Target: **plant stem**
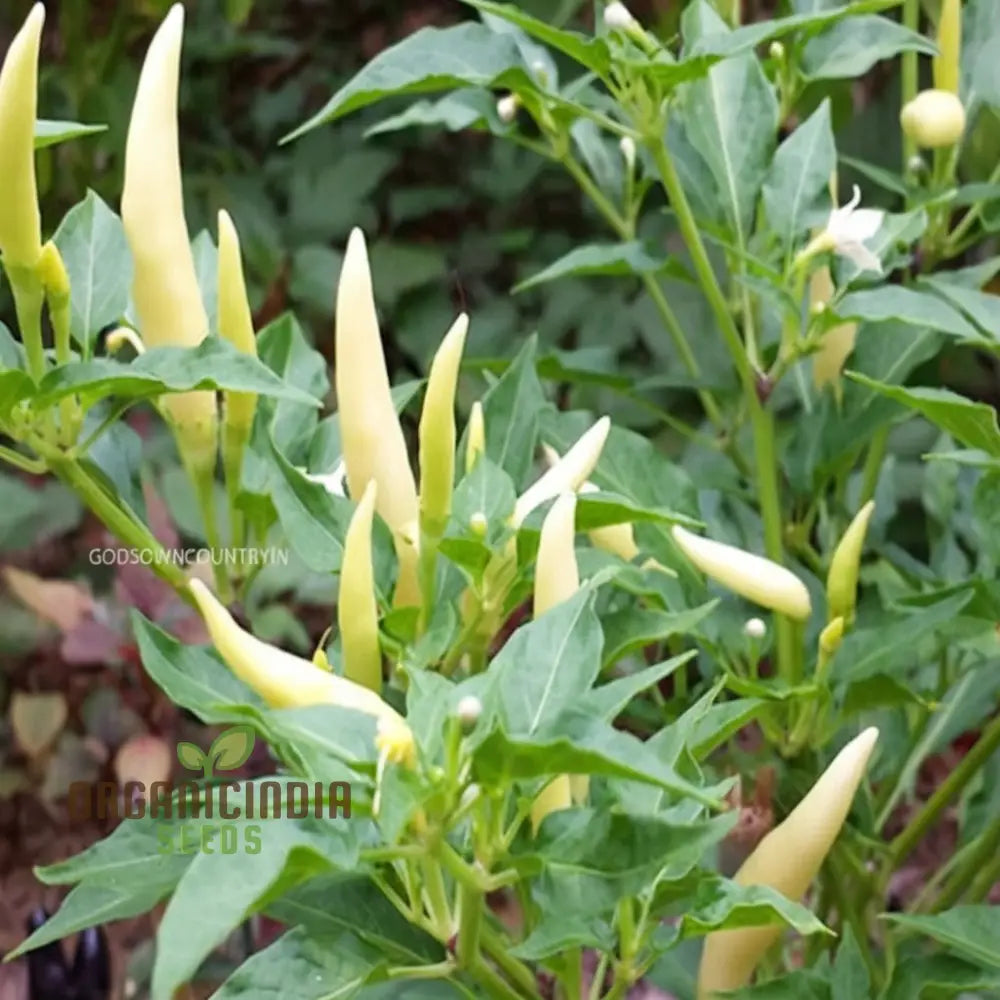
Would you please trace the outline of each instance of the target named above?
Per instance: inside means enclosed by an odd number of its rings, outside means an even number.
[[[862,472],[862,482],[859,506],[863,506],[874,497],[889,438],[889,426],[881,426],[873,435],[869,445],[868,452]]]
[[[968,845],[940,894],[933,900],[932,911],[937,912],[947,909],[956,904],[966,891],[975,881],[989,861],[995,857],[1000,846],[1000,819],[996,819],[983,832],[974,843]],[[925,890],[918,899],[914,909],[918,910],[928,894]]]
[[[495,1000],[523,1000],[523,996],[502,978],[492,967],[479,957],[470,971],[475,977],[482,988]]]
[[[538,997],[537,982],[533,973],[524,963],[510,955],[508,951],[508,945],[488,924],[484,923],[480,932],[480,940],[484,951],[510,979],[514,983],[530,997]]]
[[[226,421],[223,426],[222,441],[222,457],[224,478],[230,519],[230,535],[231,543],[234,548],[242,548],[245,542],[245,520],[242,511],[238,510],[237,502],[240,490],[243,459],[244,452],[249,440],[249,433],[242,428],[231,425]]]
[[[947,245],[948,256],[955,256],[954,250],[960,243],[962,239],[980,216],[985,200],[979,200],[967,210],[964,216],[960,219],[955,228],[948,236]],[[986,183],[991,185],[1000,183],[1000,162],[991,173]]]
[[[222,556],[220,535],[218,528],[215,498],[215,482],[214,469],[206,467],[200,469],[190,468],[189,473],[194,486],[205,529],[206,537],[210,553],[216,590],[221,603],[228,604],[232,598],[230,583],[225,567],[225,560]]]
[[[116,503],[93,477],[77,461],[53,456],[46,456],[50,470],[75,492],[103,523],[117,538],[137,551],[147,551],[151,553],[150,568],[162,579],[176,589],[182,598],[192,604],[185,574],[168,556],[167,552],[146,526],[136,520]]]
[[[453,924],[441,864],[435,856],[428,856],[421,860],[420,864],[423,881],[423,892],[430,917],[433,923],[434,932],[440,941],[447,942],[453,934]]]
[[[484,896],[473,888],[463,885],[460,889],[460,902],[459,925],[456,955],[460,965],[465,968],[472,968],[479,959],[480,947],[480,933],[483,921]]]
[[[648,294],[653,302],[682,362],[690,375],[696,379],[701,379],[701,370],[678,320],[654,275],[645,273],[641,278]],[[576,160],[567,154],[560,161],[618,236],[625,241],[635,239],[634,227],[628,223]],[[707,390],[699,389],[698,395],[707,416],[714,426],[721,430],[725,430],[725,422],[714,398]]]
[[[917,815],[890,844],[889,861],[896,864],[905,859],[919,843],[942,811],[963,789],[1000,745],[1000,715],[981,732],[977,742],[931,796]]]
[[[918,65],[918,53],[912,50],[903,52],[901,58],[901,106],[904,106],[916,96],[919,84]],[[919,30],[920,0],[903,0],[902,23],[904,27],[915,33]],[[903,138],[903,171],[905,176],[909,159],[917,153],[916,142],[904,133]]]
[[[48,469],[44,461],[40,459],[33,459],[27,456],[24,456],[10,448],[4,446],[0,446],[0,458],[23,471],[33,474],[42,474]]]
[[[44,290],[39,279],[30,269],[18,268],[9,268],[7,272],[13,295],[17,320],[25,349],[29,373],[36,384],[41,381],[46,369],[41,324],[41,317],[44,300]]]

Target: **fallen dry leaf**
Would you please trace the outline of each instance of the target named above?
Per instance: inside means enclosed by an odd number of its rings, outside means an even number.
[[[56,692],[38,693],[14,692],[10,705],[10,718],[13,731],[19,745],[29,757],[37,757],[50,746],[62,730],[67,718],[68,710],[64,695]]]
[[[63,632],[68,632],[77,627],[92,609],[93,601],[89,592],[79,584],[63,580],[47,580],[15,567],[4,567],[3,576],[10,591],[24,604],[45,620],[53,624]]]

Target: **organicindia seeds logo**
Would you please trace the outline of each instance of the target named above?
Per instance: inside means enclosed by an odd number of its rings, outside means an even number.
[[[131,781],[122,786],[113,781],[71,783],[68,792],[68,809],[71,822],[85,823],[93,820],[134,821],[154,822],[158,849],[161,854],[235,853],[260,854],[262,827],[253,821],[315,818],[344,819],[351,818],[351,787],[349,782],[310,782],[283,777],[239,780],[219,778],[219,772],[234,771],[246,763],[254,749],[255,737],[250,725],[237,725],[223,731],[206,751],[186,740],[177,745],[177,758],[185,769],[200,773],[199,780],[155,781],[147,788],[143,782]]]

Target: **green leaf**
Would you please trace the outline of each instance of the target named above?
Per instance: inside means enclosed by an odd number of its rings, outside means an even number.
[[[774,92],[754,54],[750,53],[730,58],[711,68],[706,77],[687,86],[682,95],[687,138],[703,158],[718,187],[730,226],[740,248],[744,248],[751,232],[757,199],[771,160],[778,121],[778,107]],[[703,16],[718,17],[702,4]],[[683,18],[686,26],[689,14]]]
[[[933,56],[937,50],[933,42],[887,18],[871,15],[846,18],[805,45],[802,58],[802,72],[807,79],[846,79],[861,76],[879,61],[906,51],[912,51]]]
[[[859,1000],[869,995],[871,985],[869,972],[859,945],[850,925],[844,928],[832,971],[830,1000]]]
[[[102,124],[95,124],[91,125],[68,121],[46,120],[36,120],[34,131],[34,146],[35,150],[41,149],[73,139],[106,131],[109,126]]]
[[[182,766],[189,770],[196,771],[202,771],[207,761],[207,757],[203,750],[193,743],[185,741],[180,741],[177,746],[177,757]]]
[[[770,226],[780,237],[785,247],[786,255],[791,253],[800,234],[816,222],[819,211],[828,209],[830,176],[836,168],[836,151],[831,124],[829,99],[824,99],[815,112],[792,132],[775,153],[762,192],[764,206]]]
[[[376,719],[369,714],[335,705],[316,705],[301,708],[272,711],[268,716],[268,728],[272,733],[298,747],[309,747],[354,767],[375,764],[377,756],[375,747]]]
[[[997,920],[997,908],[990,905],[970,905],[956,907],[942,913],[931,916],[896,913],[887,913],[882,917],[904,930],[929,937],[955,954],[992,969],[1000,969],[1000,924]]]
[[[967,286],[938,276],[931,276],[921,280],[921,285],[936,293],[971,320],[983,333],[994,341],[1000,344],[1000,319],[998,319],[997,296]]]
[[[364,132],[366,138],[416,127],[439,126],[450,132],[456,132],[471,128],[483,128],[500,135],[510,130],[511,126],[501,121],[497,113],[495,96],[488,90],[468,88],[434,100],[423,100],[416,102],[404,111],[384,119]]]
[[[214,761],[213,767],[218,770],[234,770],[240,767],[249,759],[254,747],[255,737],[252,728],[248,725],[239,725],[230,728],[223,732],[214,740],[208,752],[208,757]]]
[[[289,996],[289,990],[294,989],[295,1000],[346,1000],[361,996],[367,983],[383,978],[386,960],[377,950],[346,931],[331,935],[313,934],[305,927],[295,927],[264,949],[252,955],[212,996],[213,1000],[261,1000],[265,997]]]
[[[585,710],[603,718],[609,722],[614,720],[638,694],[671,675],[679,668],[687,664],[697,654],[697,650],[689,650],[686,652],[634,673],[602,685],[588,692],[583,705]]]
[[[610,55],[606,39],[599,37],[591,37],[557,28],[532,16],[513,4],[497,3],[490,0],[462,0],[480,11],[498,17],[515,25],[544,44],[559,51],[599,76],[605,76],[610,68]]]
[[[235,677],[219,658],[205,649],[183,644],[156,626],[137,611],[132,611],[131,623],[145,671],[176,705],[192,712],[205,724],[238,724],[261,719],[262,702],[254,692]]]
[[[907,956],[905,960],[896,962],[892,980],[880,1000],[922,1000],[925,996],[940,1000],[948,997],[978,995],[980,990],[995,993],[1000,987],[1000,972],[983,970],[978,964],[971,964],[953,956],[939,954],[931,956]]]
[[[718,606],[719,600],[712,600],[694,609],[672,612],[644,608],[631,604],[603,618],[604,646],[602,661],[604,666],[614,663],[629,653],[652,643],[661,641],[674,635],[689,633]]]
[[[472,515],[482,514],[486,516],[488,528],[484,541],[489,545],[496,544],[509,530],[507,522],[513,511],[516,499],[514,485],[509,475],[484,455],[477,462],[472,472],[460,481],[454,492],[451,529],[456,530],[463,538],[469,534]]]
[[[353,933],[395,963],[413,965],[441,960],[443,949],[439,943],[405,919],[367,877],[351,873],[336,873],[316,877],[294,888],[267,906],[267,915],[290,926],[303,925],[311,935],[332,938],[345,931]]]
[[[288,142],[321,125],[391,96],[447,90],[463,86],[516,89],[522,88],[537,89],[515,41],[507,35],[495,33],[482,24],[465,22],[446,28],[423,27],[380,53],[335,93],[321,110],[282,140]]]
[[[670,258],[654,256],[642,242],[634,241],[628,243],[610,244],[588,244],[574,249],[538,273],[516,285],[512,290],[516,294],[563,277],[600,275],[617,277],[633,275],[655,274],[673,268],[680,270],[682,276],[686,274]]]
[[[84,200],[72,208],[63,219],[53,238],[63,259],[71,284],[70,331],[75,340],[87,349],[95,336],[102,328],[124,316],[128,305],[133,265],[121,220],[95,192],[89,190]]]
[[[485,453],[489,459],[505,471],[519,490],[524,485],[533,462],[540,411],[548,405],[535,370],[537,336],[528,338],[500,379],[482,398],[486,439]],[[465,437],[458,453],[464,454]]]
[[[918,412],[934,424],[968,447],[981,451],[995,458],[1000,456],[1000,429],[997,422],[997,414],[993,407],[983,403],[975,403],[949,390],[929,387],[906,388],[886,384],[853,372],[847,372],[850,378],[882,395]]]
[[[166,347],[153,348],[126,364],[104,357],[86,361],[69,363],[51,371],[42,379],[36,399],[37,406],[48,406],[69,395],[78,395],[87,407],[103,397],[146,398],[169,392],[184,392],[196,389],[225,389],[269,395],[317,407],[320,402],[296,387],[281,380],[261,362],[217,337],[208,337],[196,348]]]
[[[204,959],[234,929],[278,881],[287,866],[296,864],[300,870],[305,866],[315,871],[334,866],[348,868],[357,863],[359,844],[351,819],[322,820],[311,817],[302,820],[283,815],[280,819],[242,818],[225,821],[225,826],[237,829],[239,848],[245,845],[243,834],[248,826],[256,828],[256,851],[247,846],[252,860],[241,850],[226,854],[217,847],[210,853],[202,849],[187,868],[168,905],[157,934],[158,946],[152,976],[152,1000],[170,1000],[177,989],[190,980]]]
[[[960,312],[938,297],[928,292],[896,285],[885,285],[877,288],[850,292],[830,308],[839,319],[875,322],[895,320],[917,327],[928,328],[967,340],[982,342],[984,337]]]

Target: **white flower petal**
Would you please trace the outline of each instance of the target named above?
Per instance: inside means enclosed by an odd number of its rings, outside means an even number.
[[[872,271],[882,274],[882,267],[879,257],[860,242],[845,242],[837,245],[835,253],[850,260],[863,271]]]
[[[862,242],[872,237],[882,226],[885,216],[884,211],[871,209],[858,209],[853,212],[849,221],[850,236],[853,241]]]

